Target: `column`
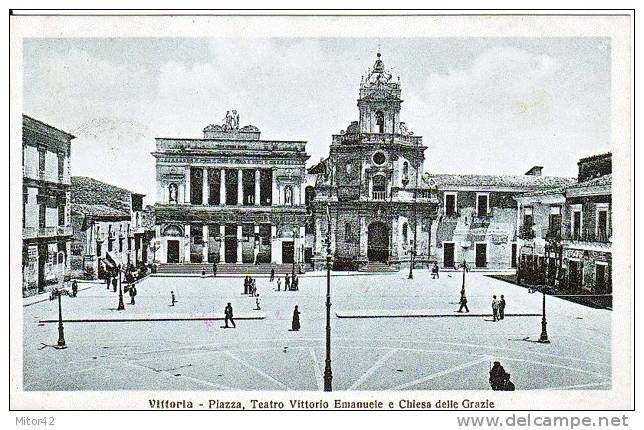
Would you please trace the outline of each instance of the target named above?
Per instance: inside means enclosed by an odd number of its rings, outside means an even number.
[[[316,214],[314,218],[315,220],[315,252],[321,256],[325,255],[325,251],[323,248],[323,240],[321,224],[321,218],[320,214]]]
[[[223,167],[220,171],[221,176],[220,185],[220,199],[219,204],[223,206],[227,205],[226,204],[226,191],[225,174],[225,170]]]
[[[277,183],[276,170],[272,168],[272,183],[271,185],[272,189],[271,206],[275,206],[279,204],[279,199]]]
[[[209,190],[208,175],[208,170],[207,168],[203,168],[203,173],[202,200],[202,204],[204,205],[208,205]]]
[[[185,184],[184,199],[184,203],[189,204],[190,204],[190,197],[191,199],[190,192],[191,183],[190,172],[190,166],[186,166],[185,169]]]
[[[237,226],[237,258],[236,263],[238,264],[242,264],[242,225],[240,224],[238,225]]]
[[[190,257],[190,242],[191,238],[190,231],[190,224],[186,224],[185,226],[184,245],[184,259],[183,259],[185,263],[189,263],[191,262]]]
[[[220,224],[219,229],[220,241],[219,258],[219,262],[221,263],[225,263],[225,224]]]
[[[359,239],[360,247],[360,256],[366,258],[368,249],[368,235],[366,218],[362,217],[360,219],[360,235]]]
[[[238,171],[237,196],[237,205],[243,205],[243,170],[238,168],[237,173]]]
[[[281,255],[278,255],[278,243],[279,245],[277,238],[277,226],[273,224],[271,224],[271,259],[273,264],[281,264]]]
[[[259,229],[260,231],[259,225],[255,225],[254,228],[254,232],[255,236],[253,239],[254,253],[253,261],[256,262],[258,257],[260,246],[259,241],[255,242],[255,237],[260,238],[259,237]]]
[[[203,227],[203,240],[204,244],[202,250],[202,262],[204,263],[208,263],[209,238],[209,229],[208,225],[204,224]]]
[[[256,170],[255,171],[255,206],[260,205],[261,194],[260,191],[260,170],[258,169]]]

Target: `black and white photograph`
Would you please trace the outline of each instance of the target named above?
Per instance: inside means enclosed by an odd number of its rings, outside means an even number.
[[[437,409],[627,409],[633,407],[633,253],[632,14],[624,11],[612,14],[493,16],[436,14],[364,15],[155,15],[16,14],[11,17],[10,206],[11,405],[18,409],[322,409],[432,410]]]

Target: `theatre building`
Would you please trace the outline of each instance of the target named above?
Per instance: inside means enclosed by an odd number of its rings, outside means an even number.
[[[301,263],[304,259],[306,213],[305,205],[306,156],[305,141],[261,140],[259,128],[251,125],[239,127],[239,118],[234,111],[226,116],[226,123],[222,125],[209,125],[203,131],[203,138],[157,138],[153,155],[156,159],[157,202],[153,208],[158,248],[155,252],[156,260],[163,264],[190,263]]]

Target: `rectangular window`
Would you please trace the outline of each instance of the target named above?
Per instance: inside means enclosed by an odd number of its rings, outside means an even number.
[[[66,207],[64,203],[60,203],[58,207],[58,226],[64,226],[65,224],[65,215]]]
[[[596,231],[597,229],[596,240],[604,242],[608,241],[608,210],[605,208],[599,208],[597,212],[597,224]]]
[[[477,268],[485,268],[487,265],[487,243],[475,243],[475,263]]]
[[[526,207],[524,208],[523,217],[523,225],[526,226],[532,226],[533,224],[533,208],[531,207]]]
[[[573,210],[572,214],[572,218],[571,227],[572,238],[576,240],[581,240],[582,226],[581,224],[582,220],[582,214],[581,210]]]
[[[549,236],[554,238],[560,236],[561,226],[561,209],[558,205],[550,208],[548,235]]]
[[[39,170],[40,172],[44,172],[46,167],[46,150],[40,150],[40,148],[38,152],[39,156]]]
[[[57,157],[58,165],[58,178],[61,179],[64,177],[64,168],[65,154],[63,153],[58,153],[58,159]]]
[[[489,210],[489,194],[477,193],[477,209],[476,207],[477,216],[481,217],[485,217],[488,216]]]
[[[457,215],[457,194],[455,193],[445,193],[445,202],[444,200],[445,214],[447,216],[453,216]]]

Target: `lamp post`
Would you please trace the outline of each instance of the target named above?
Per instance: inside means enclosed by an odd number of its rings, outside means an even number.
[[[62,303],[61,296],[68,293],[63,289],[64,281],[64,254],[62,251],[58,251],[57,256],[58,267],[59,271],[58,288],[53,290],[50,299],[57,297],[58,301],[58,335],[57,348],[62,349],[66,348],[66,342],[64,336],[64,328],[62,318]],[[62,263],[62,269],[60,268]],[[62,257],[62,262],[61,259],[61,255]]]
[[[119,311],[121,311],[125,309],[123,298],[122,283],[121,269],[121,265],[120,264],[117,268],[118,272],[118,276],[119,296],[119,301],[117,309]]]
[[[458,267],[463,269],[462,284],[461,293],[460,291],[461,297],[461,303],[465,297],[466,299],[465,288],[465,276],[467,268],[467,265],[465,259],[463,261]]]
[[[327,203],[326,209],[327,221],[326,243],[327,251],[326,261],[327,267],[327,278],[326,301],[326,354],[324,376],[324,391],[328,392],[332,391],[332,380],[331,357],[331,337],[330,314],[331,303],[330,298],[330,288],[331,266],[332,255],[331,254],[331,220],[329,204]]]
[[[540,343],[550,343],[547,332],[546,308],[546,289],[543,285],[542,292],[542,311],[541,332],[540,337],[538,341]]]
[[[413,239],[410,244],[410,268],[409,272],[408,279],[413,279],[413,274],[414,258],[416,253],[415,246],[415,242]]]

